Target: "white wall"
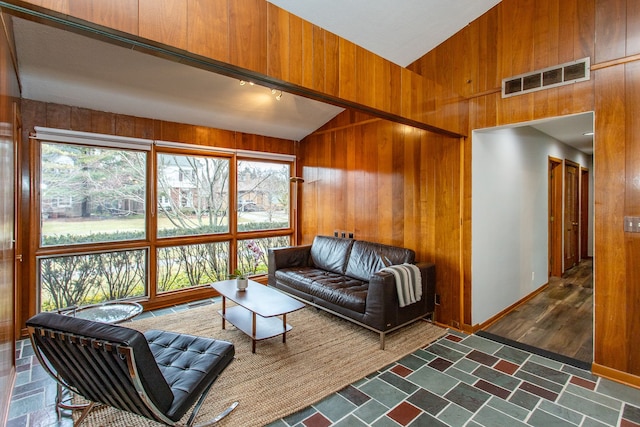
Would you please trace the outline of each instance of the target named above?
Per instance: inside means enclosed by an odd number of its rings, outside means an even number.
[[[549,156],[573,161],[590,170],[590,178],[593,174],[591,157],[560,142],[528,126],[514,128],[474,131],[472,138],[472,323],[476,325],[484,322],[548,282],[548,160]]]

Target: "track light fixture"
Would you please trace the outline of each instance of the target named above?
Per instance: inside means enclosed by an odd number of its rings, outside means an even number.
[[[282,91],[279,91],[275,89],[271,89],[271,92],[274,96],[275,94],[275,99],[279,101],[281,100],[283,94]]]
[[[271,89],[271,94],[275,96],[275,99],[279,101],[282,99],[283,93],[281,90],[278,90],[274,88]],[[247,83],[253,87],[254,83],[250,81],[240,80],[239,83],[242,86],[246,85]]]

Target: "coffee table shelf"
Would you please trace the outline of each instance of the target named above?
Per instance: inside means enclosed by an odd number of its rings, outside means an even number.
[[[287,314],[305,307],[305,304],[275,289],[250,280],[248,282],[248,287],[243,291],[237,290],[235,279],[211,283],[211,287],[217,291],[222,297],[222,308],[219,312],[222,318],[222,329],[225,329],[225,321],[231,323],[252,339],[252,352],[255,353],[257,341],[266,339],[281,335],[283,343],[286,343],[286,333],[292,329],[291,325],[287,324],[286,318]],[[227,307],[227,299],[237,304]]]
[[[277,317],[270,317],[266,318],[258,315],[256,317],[256,333],[253,337],[253,315],[254,313],[240,306],[226,307],[225,315],[221,309],[217,312],[229,322],[256,341],[267,339],[283,334],[291,330],[292,326],[286,323],[281,319]]]

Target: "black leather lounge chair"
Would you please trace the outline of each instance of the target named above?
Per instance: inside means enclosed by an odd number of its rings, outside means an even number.
[[[140,415],[167,425],[176,425],[191,407],[196,403],[186,425],[191,425],[212,384],[233,359],[235,351],[233,344],[225,341],[165,331],[151,330],[144,333],[125,327],[90,321],[54,313],[41,313],[26,321],[34,350],[42,366],[63,386],[87,399],[90,403],[85,406],[81,415],[75,424],[80,424],[96,404],[103,404]],[[235,402],[210,423],[217,421],[233,410],[239,404]]]

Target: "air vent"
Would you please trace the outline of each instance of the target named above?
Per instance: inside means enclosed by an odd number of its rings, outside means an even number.
[[[531,92],[588,80],[590,79],[590,57],[533,72],[503,79],[502,84],[502,97],[504,98]]]

